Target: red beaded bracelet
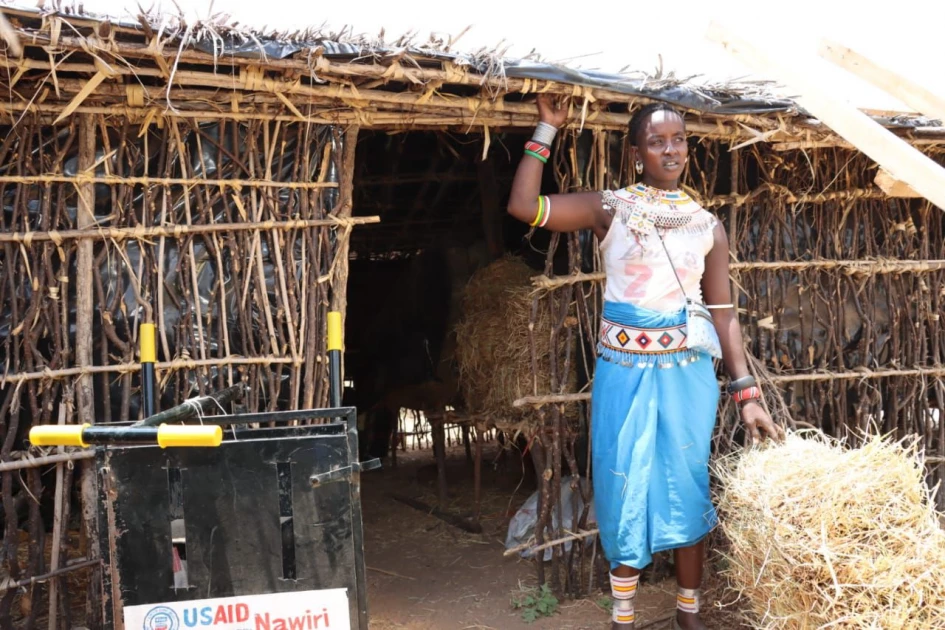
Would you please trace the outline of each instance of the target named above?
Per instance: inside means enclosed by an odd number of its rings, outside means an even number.
[[[542,157],[546,159],[550,159],[551,153],[549,147],[540,143],[533,141],[528,141],[525,145],[525,151],[530,151],[537,154]]]
[[[755,386],[751,386],[732,393],[732,397],[737,404],[742,404],[751,400],[756,400],[761,398],[761,392],[759,388]]]

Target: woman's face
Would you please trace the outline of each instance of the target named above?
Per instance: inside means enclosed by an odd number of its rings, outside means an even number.
[[[637,140],[635,159],[643,162],[643,182],[648,185],[661,188],[677,188],[688,156],[688,149],[684,121],[677,113],[659,110],[651,114],[639,133]]]

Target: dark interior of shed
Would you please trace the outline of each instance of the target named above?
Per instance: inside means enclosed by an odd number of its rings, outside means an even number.
[[[352,234],[345,331],[345,367],[348,399],[370,418],[362,446],[378,457],[387,454],[388,424],[399,408],[426,409],[447,405],[461,410],[463,402],[457,398],[452,331],[458,319],[464,286],[473,272],[508,252],[523,257],[539,271],[542,265],[549,235],[540,233],[527,241],[528,227],[512,219],[505,211],[510,185],[527,136],[523,133],[492,134],[487,159],[483,159],[485,136],[437,131],[388,132],[374,131],[360,134],[357,148],[353,206],[354,216],[380,216],[380,223],[357,227]],[[549,169],[547,185],[555,186]]]

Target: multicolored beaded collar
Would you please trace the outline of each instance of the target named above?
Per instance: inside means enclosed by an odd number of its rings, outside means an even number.
[[[642,198],[647,202],[653,204],[684,205],[693,201],[688,194],[681,190],[677,190],[671,191],[648,186],[642,183],[637,183],[626,188],[626,191],[638,197]]]
[[[614,215],[615,219],[639,236],[645,237],[653,233],[655,229],[680,231],[691,234],[700,234],[713,229],[717,220],[683,191],[667,191],[640,184],[636,184],[621,190],[602,192],[602,202],[605,210]]]

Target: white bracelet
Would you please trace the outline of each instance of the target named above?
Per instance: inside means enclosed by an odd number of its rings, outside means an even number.
[[[733,308],[736,306],[733,304],[720,304],[718,305],[706,305],[707,310],[708,309],[722,309]]]
[[[533,135],[532,140],[550,147],[558,131],[558,129],[552,125],[544,122],[539,122]]]
[[[545,213],[544,217],[538,227],[544,228],[548,221],[550,217],[551,213],[551,198],[546,196],[545,198]]]

